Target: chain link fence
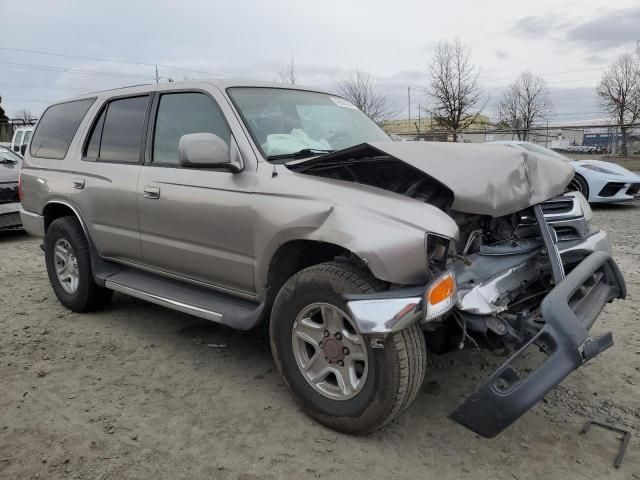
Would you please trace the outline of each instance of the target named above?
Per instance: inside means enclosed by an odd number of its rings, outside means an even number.
[[[627,142],[627,155],[640,155],[640,124],[628,125],[594,125],[574,125],[533,127],[528,130],[488,127],[476,127],[461,131],[457,133],[457,142],[480,143],[496,141],[525,140],[565,153],[623,155],[623,131],[626,131]],[[404,140],[452,142],[454,138],[453,133],[449,131],[433,129],[418,132],[416,127],[415,132],[411,133],[397,131],[393,133]]]

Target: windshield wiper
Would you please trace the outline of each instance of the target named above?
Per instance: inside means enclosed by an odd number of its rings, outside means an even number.
[[[298,151],[286,154],[273,155],[267,156],[268,160],[274,160],[294,158],[301,158],[311,156],[326,154],[334,152],[335,150],[307,148],[306,148]]]

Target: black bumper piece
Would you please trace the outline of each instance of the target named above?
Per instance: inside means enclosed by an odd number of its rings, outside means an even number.
[[[625,282],[616,263],[607,253],[598,251],[591,254],[564,278],[543,300],[541,310],[544,326],[536,335],[494,372],[488,381],[482,385],[471,395],[450,415],[451,419],[484,437],[492,438],[509,426],[573,371],[587,361],[613,345],[612,333],[607,333],[594,340],[589,339],[588,332],[606,303],[616,298],[624,298],[626,294]],[[538,346],[547,356],[541,365],[524,378],[512,367],[514,361],[532,344]]]

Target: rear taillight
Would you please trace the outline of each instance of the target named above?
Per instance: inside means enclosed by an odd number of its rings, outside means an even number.
[[[18,194],[20,202],[22,202],[23,198],[22,181],[22,170],[21,170],[19,175],[18,184]]]

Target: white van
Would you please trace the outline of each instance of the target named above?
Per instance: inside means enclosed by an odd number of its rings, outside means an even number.
[[[24,155],[25,150],[28,143],[31,137],[34,127],[20,127],[15,130],[12,140],[11,145],[11,150],[20,154],[20,155]]]

